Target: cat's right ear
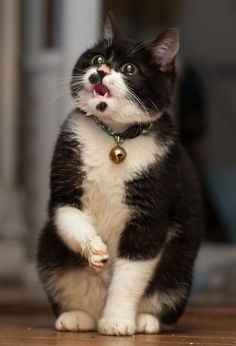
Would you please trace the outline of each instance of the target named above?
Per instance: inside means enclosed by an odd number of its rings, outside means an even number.
[[[119,27],[114,17],[113,13],[109,12],[109,13],[106,17],[105,22],[103,35],[104,39],[110,42],[115,38],[117,38],[121,36],[120,32]]]

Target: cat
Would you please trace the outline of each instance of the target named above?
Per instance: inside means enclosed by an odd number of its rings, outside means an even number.
[[[202,221],[201,195],[196,172],[190,160],[179,142],[174,122],[168,111],[176,79],[175,58],[179,48],[179,31],[174,28],[167,29],[149,44],[123,38],[114,19],[110,15],[106,20],[102,39],[93,47],[80,56],[73,70],[71,84],[71,94],[76,107],[62,125],[52,160],[50,184],[51,190],[48,221],[40,235],[37,258],[39,275],[57,318],[55,326],[58,331],[97,331],[102,334],[113,335],[132,335],[136,333],[156,334],[166,326],[174,324],[184,311],[191,289],[193,267],[201,239]]]

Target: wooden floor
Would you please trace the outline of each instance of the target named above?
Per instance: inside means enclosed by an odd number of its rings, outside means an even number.
[[[39,346],[54,345],[59,346],[64,345],[69,346],[112,346],[113,344],[117,346],[125,346],[146,345],[151,346],[172,345],[176,346],[191,345],[236,345],[236,308],[189,307],[185,314],[179,322],[175,330],[157,335],[138,335],[131,337],[111,337],[99,335],[95,333],[64,333],[56,332],[53,325],[54,320],[51,314],[43,308],[27,307],[0,306],[0,346]]]

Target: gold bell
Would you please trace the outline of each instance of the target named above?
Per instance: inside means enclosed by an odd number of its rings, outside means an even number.
[[[115,163],[115,164],[119,164],[123,162],[125,159],[127,155],[127,154],[124,148],[122,148],[117,142],[116,146],[111,149],[109,156],[111,161]]]

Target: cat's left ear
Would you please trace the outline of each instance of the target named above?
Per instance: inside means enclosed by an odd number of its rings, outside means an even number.
[[[119,27],[114,17],[113,13],[109,12],[109,13],[106,17],[105,22],[103,34],[105,40],[110,41],[111,41],[115,38],[117,38],[121,36]]]
[[[148,47],[151,52],[156,64],[159,65],[160,70],[164,72],[169,72],[173,69],[176,55],[178,53],[179,47],[179,30],[175,28],[169,28],[162,33],[151,43],[149,47]]]

